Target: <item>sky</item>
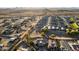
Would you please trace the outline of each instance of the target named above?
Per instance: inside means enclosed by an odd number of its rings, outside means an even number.
[[[79,1],[77,0],[0,0],[0,7],[79,7]]]

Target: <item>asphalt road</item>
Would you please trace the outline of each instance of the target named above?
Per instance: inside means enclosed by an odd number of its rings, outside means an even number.
[[[36,26],[36,30],[39,31],[45,26],[50,26],[49,32],[46,33],[47,37],[51,35],[53,33],[57,35],[58,36],[64,36],[66,28],[66,25],[64,24],[65,22],[63,19],[63,18],[56,16],[49,16],[51,17],[46,16],[42,18],[43,19],[39,21]],[[64,41],[60,42],[69,50],[71,50],[68,44],[68,42]],[[48,39],[46,37],[42,38],[46,41],[44,42],[48,42]],[[43,47],[39,47],[39,50],[45,50],[45,48]],[[52,27],[58,27],[60,29],[52,29]],[[65,30],[61,30],[62,26],[64,29]]]
[[[49,29],[49,33],[48,31],[47,35],[51,35],[53,33],[59,36],[63,36],[65,34],[65,30],[61,30],[62,26],[64,29],[66,28],[63,20],[58,18],[57,16],[50,16],[52,17],[50,23],[50,25],[49,25],[51,29]],[[54,28],[58,27],[60,29],[52,29],[52,27],[56,27]]]
[[[46,16],[41,19],[43,20],[40,20],[37,24],[35,29],[36,31],[40,31],[47,23],[48,19],[48,16]]]
[[[61,41],[61,42],[66,50],[69,51],[71,51],[72,50],[67,41]]]

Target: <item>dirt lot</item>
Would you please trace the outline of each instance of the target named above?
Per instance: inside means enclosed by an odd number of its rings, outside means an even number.
[[[11,8],[1,9],[0,7],[0,17],[4,17],[15,16],[37,16],[50,15],[64,15],[68,16],[66,15],[72,16],[76,16],[77,15],[78,17],[79,13],[79,9],[57,9],[51,8],[53,9],[48,8],[50,9],[42,8],[36,8],[38,9],[33,8],[27,9],[29,8]]]

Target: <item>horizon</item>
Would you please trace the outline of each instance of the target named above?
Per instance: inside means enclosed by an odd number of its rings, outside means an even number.
[[[72,0],[74,1],[70,0],[66,1],[68,0],[41,0],[43,1],[37,0],[18,0],[20,1],[16,0],[1,0],[0,2],[0,6],[1,8],[5,8],[18,7],[59,7],[60,8],[64,6],[65,7],[79,7],[78,4],[79,6],[78,0]]]

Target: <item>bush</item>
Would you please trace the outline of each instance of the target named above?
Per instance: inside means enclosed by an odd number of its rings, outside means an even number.
[[[45,34],[44,32],[43,32],[41,32],[41,36],[43,36],[44,38]]]
[[[47,31],[48,33],[48,28],[44,28],[43,30],[42,28],[42,32],[46,33]]]
[[[72,32],[70,33],[69,34],[69,35],[74,36],[75,36],[79,35],[79,32]]]

